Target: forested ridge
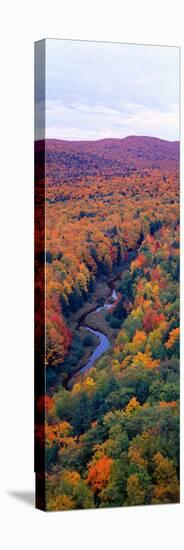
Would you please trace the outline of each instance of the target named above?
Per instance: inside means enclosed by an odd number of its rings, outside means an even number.
[[[123,140],[101,140],[97,142],[61,142],[49,139],[46,146],[46,340],[47,397],[40,396],[37,406],[39,410],[46,406],[46,508],[52,510],[177,502],[179,498],[179,174],[179,143],[132,136]],[[96,344],[92,336],[79,326],[79,319],[82,314],[88,315],[95,305],[104,304],[106,283],[118,272],[116,287],[118,298],[107,313],[101,313],[100,322],[110,339],[111,346],[87,373],[78,377],[69,390],[66,382],[86,360]],[[37,437],[40,442],[43,435],[41,427],[37,425]],[[37,145],[38,159],[42,152],[42,142]]]

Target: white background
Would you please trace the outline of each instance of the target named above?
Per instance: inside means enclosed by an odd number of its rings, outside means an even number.
[[[6,2],[1,10],[0,24],[1,54],[0,72],[1,80],[0,121],[1,155],[0,219],[1,225],[0,258],[1,262],[0,309],[1,334],[0,356],[1,366],[0,415],[1,423],[0,438],[1,450],[0,454],[1,498],[1,548],[35,549],[40,548],[87,549],[111,549],[116,550],[120,548],[142,550],[182,548],[182,526],[184,519],[184,491],[182,487],[180,505],[153,506],[124,509],[101,510],[44,514],[33,507],[34,476],[33,471],[33,42],[41,38],[50,37],[101,40],[155,44],[184,45],[182,1],[156,0],[119,0],[92,0],[64,0],[36,1],[14,0]],[[184,488],[183,463],[183,429],[182,425],[182,461],[181,465],[182,483]],[[181,382],[183,387],[184,378],[181,374]]]

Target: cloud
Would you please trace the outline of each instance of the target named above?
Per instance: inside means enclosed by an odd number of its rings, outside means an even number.
[[[178,139],[179,83],[179,49],[166,47],[86,42],[55,40],[47,40],[46,71],[46,131],[47,137],[69,139],[98,139],[104,137],[123,137],[131,134],[156,136],[171,140]]]
[[[178,139],[179,127],[178,105],[172,105],[169,111],[162,111],[157,108],[148,108],[143,105],[129,102],[124,104],[123,110],[115,109],[100,105],[75,104],[65,105],[58,101],[47,101],[46,125],[47,127],[46,138],[52,138],[74,140],[93,140],[109,137],[116,137],[122,138],[128,135],[146,135],[159,137],[173,140]]]

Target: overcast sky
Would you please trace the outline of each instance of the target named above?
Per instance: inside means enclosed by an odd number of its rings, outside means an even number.
[[[46,43],[46,137],[73,140],[92,140],[109,137],[121,138],[130,135],[141,135],[154,136],[170,140],[177,140],[179,136],[179,48],[170,47],[84,42],[56,40],[48,39]]]

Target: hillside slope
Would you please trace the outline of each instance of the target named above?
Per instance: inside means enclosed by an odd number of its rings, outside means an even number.
[[[50,185],[98,175],[104,178],[129,176],[134,172],[145,174],[146,171],[154,169],[162,169],[163,172],[171,172],[176,170],[178,166],[179,154],[179,142],[176,141],[172,142],[151,137],[133,136],[129,136],[122,139],[106,139],[95,141],[74,141],[56,140],[52,139],[46,140],[46,158],[47,172],[46,170],[47,181]],[[42,151],[44,142],[36,142],[36,154],[38,159]]]

